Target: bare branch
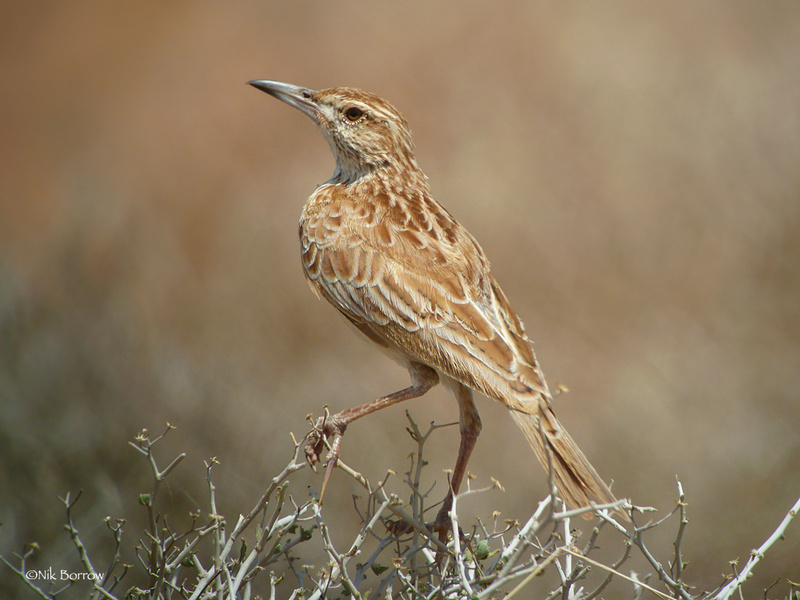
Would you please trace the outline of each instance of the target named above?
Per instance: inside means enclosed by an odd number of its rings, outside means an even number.
[[[779,525],[762,545],[757,549],[752,551],[750,557],[743,570],[732,580],[715,596],[715,600],[728,600],[733,594],[750,575],[757,564],[764,558],[765,554],[772,546],[776,541],[782,538],[789,524],[794,518],[800,510],[800,498],[799,498],[785,516]]]
[[[408,431],[415,445],[404,479],[398,480],[390,469],[382,480],[374,482],[340,460],[338,467],[367,493],[353,498],[355,521],[361,526],[351,540],[336,542],[347,551],[338,551],[330,533],[332,516],[314,498],[313,491],[303,492],[307,500],[298,503],[291,494],[294,474],[306,465],[296,438],[288,464],[270,481],[248,513],[233,519],[220,513],[223,504],[211,475],[217,459],[206,460],[207,508],[190,512],[187,525],[173,529],[158,498],[159,487],[186,456],[182,452],[164,468],[159,468],[153,446],[174,428],[170,426],[153,440],[144,429],[131,445],[142,455],[152,476],[153,488],[138,498],[147,515],[147,526],[133,537],[141,542],[132,550],[138,561],[135,565],[121,565],[124,520],[106,517],[105,523],[113,538],[113,554],[109,560],[93,560],[72,519],[80,493],[61,499],[67,513],[66,528],[85,573],[94,581],[86,596],[94,600],[114,600],[113,591],[128,572],[137,569],[148,585],[127,590],[129,595],[162,599],[229,600],[254,597],[254,580],[263,573],[261,593],[270,598],[313,599],[342,596],[365,600],[453,598],[483,599],[530,596],[531,581],[549,567],[556,587],[536,595],[547,600],[568,599],[594,600],[607,591],[613,580],[618,586],[633,584],[633,598],[650,596],[675,600],[727,600],[736,594],[770,547],[782,536],[800,508],[800,498],[769,538],[752,554],[745,567],[713,592],[697,593],[683,579],[685,575],[684,539],[689,526],[686,497],[679,480],[676,506],[663,517],[637,524],[652,508],[634,506],[627,500],[566,511],[556,495],[547,496],[521,526],[516,520],[503,518],[497,510],[471,524],[459,513],[467,496],[486,493],[496,486],[474,487],[468,476],[464,491],[454,496],[449,514],[453,537],[448,545],[425,523],[425,516],[439,507],[427,501],[437,483],[422,489],[426,441],[442,426],[432,424],[423,432],[407,412]],[[54,600],[74,582],[57,589],[38,586],[25,563],[37,546],[31,543],[14,561],[0,558],[36,597]],[[649,531],[662,527],[676,514],[679,520],[671,554],[664,560],[652,552],[645,541]],[[329,563],[323,567],[306,564],[296,548],[314,539],[309,549],[323,552]],[[611,542],[623,545],[617,559],[609,564],[592,555],[601,545],[607,548]],[[590,513],[599,519],[587,534],[573,527],[572,518]],[[640,555],[646,561],[643,571],[623,573],[623,565]],[[630,510],[631,524],[620,522],[614,516]],[[660,591],[651,584],[657,576],[666,588]],[[292,586],[285,579],[287,574],[297,578]],[[392,489],[399,484],[406,492]]]

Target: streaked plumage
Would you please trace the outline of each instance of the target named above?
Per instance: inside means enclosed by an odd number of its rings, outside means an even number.
[[[506,405],[546,470],[549,464],[547,448],[552,451],[553,477],[561,496],[572,508],[615,498],[552,412],[551,396],[524,328],[492,275],[489,262],[476,240],[432,197],[426,175],[418,167],[407,122],[395,108],[377,96],[348,87],[315,91],[273,81],[254,81],[249,83],[302,111],[314,121],[331,146],[337,165],[333,178],[318,187],[305,204],[300,221],[302,263],[313,292],[335,306],[359,330],[411,371],[412,387],[329,418],[321,432],[312,432],[305,452],[313,466],[323,449],[321,433],[333,439],[325,482],[338,457],[341,435],[349,422],[393,403],[422,395],[441,379],[454,391],[460,407],[462,443],[450,486],[457,492],[481,425],[470,391],[474,389]]]

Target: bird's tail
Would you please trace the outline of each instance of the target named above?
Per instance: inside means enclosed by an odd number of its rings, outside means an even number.
[[[587,506],[592,502],[600,504],[613,503],[616,499],[608,487],[556,417],[547,402],[540,402],[538,414],[531,414],[510,408],[511,415],[524,434],[545,470],[549,472],[560,496],[571,509]],[[622,511],[618,511],[625,519],[629,519]],[[591,518],[591,513],[586,513],[586,517]]]

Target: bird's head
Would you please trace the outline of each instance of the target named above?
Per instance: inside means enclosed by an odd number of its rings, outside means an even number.
[[[298,109],[312,119],[329,142],[337,163],[337,174],[343,178],[352,180],[384,166],[394,165],[417,168],[410,131],[404,117],[390,104],[376,95],[353,88],[332,88],[317,91],[285,83],[266,80],[252,80],[249,84]]]

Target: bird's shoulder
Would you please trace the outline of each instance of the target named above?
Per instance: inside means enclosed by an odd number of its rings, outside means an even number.
[[[304,256],[304,263],[311,276],[316,268],[335,267],[347,272],[347,261],[353,269],[360,258],[374,261],[441,281],[451,279],[461,287],[465,284],[472,288],[488,288],[489,261],[477,241],[452,215],[430,196],[429,192],[410,189],[377,187],[356,188],[339,185],[322,185],[311,197],[304,207],[300,222],[300,235]],[[317,264],[317,258],[335,261],[335,265]],[[346,280],[351,273],[344,272]]]

